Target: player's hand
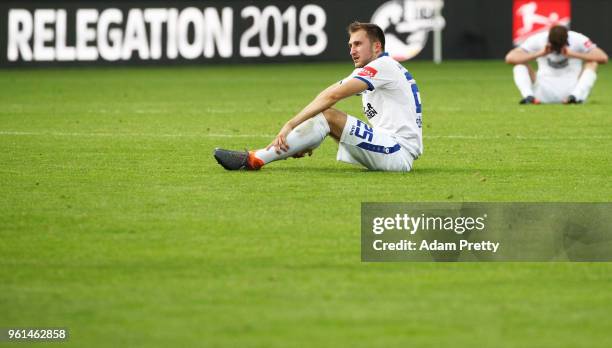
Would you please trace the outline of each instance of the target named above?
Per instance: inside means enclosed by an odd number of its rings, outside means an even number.
[[[305,155],[312,156],[313,150],[311,149],[303,151],[297,153],[292,156],[294,158],[301,158],[305,156]]]
[[[574,52],[570,50],[567,46],[564,46],[561,51],[561,54],[569,58],[571,58],[575,57],[575,56]]]
[[[287,135],[291,132],[292,128],[289,125],[285,124],[281,129],[276,137],[266,148],[266,150],[268,150],[273,147],[275,148],[276,153],[280,155],[282,153],[281,151],[287,152],[289,149],[289,147],[287,143]]]
[[[537,56],[540,57],[545,56],[551,53],[552,51],[552,46],[549,44],[548,44],[539,52],[538,52]]]

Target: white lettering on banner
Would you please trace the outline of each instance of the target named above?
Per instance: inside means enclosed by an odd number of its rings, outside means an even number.
[[[296,43],[296,21],[297,12],[295,7],[291,6],[283,13],[275,6],[267,6],[261,11],[256,6],[248,6],[242,10],[241,15],[243,19],[252,18],[252,24],[242,35],[240,41],[240,56],[245,57],[259,57],[262,53],[266,56],[271,57],[280,54],[284,56],[293,56],[301,54],[309,56],[317,55],[324,51],[327,46],[327,36],[324,29],[327,20],[325,11],[319,6],[310,4],[303,7],[299,15],[299,47]],[[284,22],[288,25],[287,46],[281,46],[284,39],[283,34]],[[270,43],[268,35],[271,24],[274,31],[274,41]],[[251,42],[259,33],[259,46],[251,46]],[[314,43],[309,45],[307,39],[313,35]],[[310,17],[314,19],[312,23],[308,22]]]
[[[122,50],[122,60],[129,60],[132,56],[134,50],[138,51],[139,58],[145,60],[149,58],[149,49],[147,41],[146,29],[142,11],[139,9],[133,9],[129,11],[124,37],[124,40]]]
[[[100,55],[103,59],[110,61],[115,61],[121,59],[122,35],[120,28],[110,28],[111,24],[119,25],[123,20],[123,13],[117,9],[107,9],[101,13],[98,23],[97,35],[98,47]]]
[[[168,11],[164,9],[144,9],[144,18],[146,22],[150,24],[150,58],[156,60],[161,58],[162,54],[162,29],[163,23],[167,21],[168,17]]]
[[[65,10],[58,10],[56,13],[56,35],[55,56],[58,61],[72,61],[76,59],[76,51],[74,47],[67,46],[67,15]]]
[[[295,6],[291,6],[283,13],[282,18],[283,22],[287,23],[288,28],[287,37],[288,41],[287,45],[281,48],[281,54],[284,56],[298,56],[300,53],[300,47],[296,44],[297,38],[296,34],[297,30],[296,8]]]
[[[321,7],[314,5],[307,5],[301,10],[299,22],[302,29],[299,39],[299,45],[303,54],[310,56],[314,56],[323,52],[327,45],[327,36],[323,29],[326,23],[326,16],[325,12]],[[315,36],[315,43],[309,46],[307,41],[309,36]],[[314,16],[314,22],[310,25],[308,19],[310,16]]]
[[[193,7],[182,10],[178,19],[178,46],[181,56],[188,59],[194,59],[201,55],[203,51],[203,14],[196,8]],[[194,38],[192,43],[189,42],[189,26],[193,27]]]
[[[283,38],[282,35],[283,25],[280,10],[275,6],[268,6],[263,10],[261,14],[259,36],[261,48],[264,55],[270,57],[277,56],[281,48]],[[268,38],[268,30],[270,24],[274,30],[273,41],[270,45]]]
[[[46,42],[50,42],[53,38],[54,34],[52,29],[48,27],[55,22],[55,11],[48,9],[39,9],[35,11],[35,18],[39,19],[34,22],[34,34],[35,32],[33,47],[34,45],[34,59],[38,61],[51,61],[55,59],[54,49],[45,45]]]
[[[98,21],[98,11],[94,9],[77,9],[76,24],[77,31],[76,50],[77,60],[86,61],[98,59],[98,52],[96,47],[87,45],[89,42],[96,39],[96,31],[90,26]],[[36,15],[34,20],[37,20]]]
[[[168,12],[167,35],[167,52],[166,54],[169,59],[176,59],[178,56],[177,32],[176,28],[179,14],[177,9],[169,9]]]
[[[218,11],[212,8],[205,9],[204,14],[205,22],[207,26],[205,39],[204,56],[208,58],[214,57],[214,52],[215,44],[221,57],[232,57],[233,10],[228,7],[222,9],[222,19],[219,18]]]
[[[24,61],[32,61],[32,52],[29,41],[33,33],[33,21],[32,16],[29,11],[22,9],[11,9],[8,13],[8,28],[9,32],[8,34],[7,57],[9,61],[17,61],[20,55]]]
[[[311,56],[321,54],[327,47],[328,39],[324,29],[327,21],[327,15],[321,6],[307,4],[301,8],[291,5],[283,12],[278,6],[266,6],[261,9],[255,6],[248,6],[240,10],[240,19],[246,22],[247,30],[234,36],[235,24],[233,8],[202,8],[190,7],[182,9],[170,8],[136,8],[128,9],[108,8],[104,9],[84,8],[74,10],[45,8],[32,10],[20,9],[8,9],[8,28],[7,57],[9,62],[24,61],[94,61],[100,59],[107,61],[178,59],[197,59],[203,57],[208,59],[216,57],[231,58],[234,54],[234,37],[239,37],[237,54],[242,57]]]
[[[242,10],[241,15],[244,20],[249,17],[253,17],[253,22],[252,26],[247,29],[243,34],[240,41],[240,55],[243,57],[257,57],[261,55],[261,49],[258,47],[253,47],[249,46],[249,42],[251,38],[255,36],[260,29],[259,21],[260,19],[261,13],[257,7],[253,6],[248,6]]]

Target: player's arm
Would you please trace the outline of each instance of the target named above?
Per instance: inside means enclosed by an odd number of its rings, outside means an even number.
[[[342,84],[342,81],[335,83],[331,85],[322,91],[317,95],[317,97],[323,94],[325,94],[331,92],[333,89]]]
[[[293,129],[306,120],[331,107],[341,100],[362,92],[368,88],[366,83],[358,79],[353,78],[341,84],[335,84],[322,91],[318,96],[293,118],[286,123]]]
[[[550,53],[550,46],[548,45],[540,51],[533,52],[529,52],[524,49],[520,47],[517,47],[508,52],[505,58],[505,63],[514,65],[521,64],[525,64],[549,53]]]
[[[350,96],[352,96],[362,92],[369,87],[365,82],[355,78],[353,78],[341,84],[335,84],[327,88],[320,93],[303,109],[283,126],[274,140],[268,147],[268,149],[273,146],[278,150],[287,151],[286,137],[295,127],[336,104],[339,101]]]
[[[567,57],[580,59],[584,61],[591,62],[595,62],[601,64],[606,64],[608,61],[608,56],[603,50],[598,47],[592,48],[589,52],[585,53],[569,50],[566,46],[563,51],[563,54],[567,56]]]

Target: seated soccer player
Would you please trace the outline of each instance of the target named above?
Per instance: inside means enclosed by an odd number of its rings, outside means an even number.
[[[543,32],[529,37],[524,43],[510,51],[506,57],[506,63],[515,65],[513,71],[515,83],[522,95],[521,104],[558,103],[572,104],[586,101],[597,77],[596,73],[598,64],[605,64],[608,60],[607,54],[588,39],[585,35],[572,31],[563,26],[553,26],[548,32]],[[529,65],[529,61],[537,60],[538,69],[536,75]]]
[[[385,40],[383,31],[374,24],[354,22],[348,27],[349,39],[348,45],[355,69],[348,77],[324,90],[309,104],[283,126],[276,137],[266,148],[250,151],[233,151],[215,148],[214,156],[220,165],[229,170],[247,169],[256,170],[271,162],[292,157],[301,157],[312,152],[330,134],[338,143],[337,160],[359,165],[375,170],[408,172],[412,169],[413,163],[423,152],[421,110],[419,90],[413,77],[403,66],[385,53]],[[339,100],[359,94],[362,96],[363,109],[370,125],[333,107]]]

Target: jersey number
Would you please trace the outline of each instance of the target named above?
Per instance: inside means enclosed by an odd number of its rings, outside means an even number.
[[[416,83],[410,83],[413,79],[412,75],[408,72],[406,72],[405,75],[406,79],[408,80],[411,87],[411,90],[414,98],[416,110],[417,117],[416,118],[417,127],[422,128],[422,107],[420,99],[420,93],[418,87]]]
[[[412,93],[414,97],[416,108],[416,112],[417,114],[421,114],[422,112],[422,108],[420,100],[420,93],[417,85],[415,84],[411,84],[411,87]]]
[[[364,123],[360,120],[357,120],[357,126],[354,135],[358,137],[365,140],[366,140],[367,137],[367,141],[371,142],[373,138],[373,129]],[[363,127],[363,131],[361,134],[362,126]]]

